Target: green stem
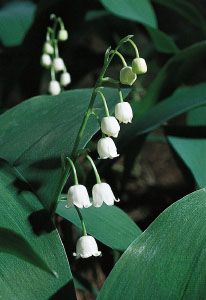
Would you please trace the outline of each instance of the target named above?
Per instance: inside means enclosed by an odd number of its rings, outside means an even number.
[[[97,113],[93,110],[91,114],[92,115],[94,115],[99,125],[100,128],[101,126],[101,121]]]
[[[52,22],[54,22],[52,27],[53,33],[53,39],[55,39],[56,35],[57,26],[59,22],[58,19],[55,14],[51,14],[53,15],[50,15],[50,19],[54,21]]]
[[[87,232],[83,217],[81,213],[79,208],[75,206],[75,208],[78,214],[79,218],[81,222],[82,228],[82,234],[85,236],[87,236]]]
[[[97,183],[101,183],[101,180],[98,172],[93,160],[92,159],[89,155],[86,155],[86,157],[90,162],[94,171]]]
[[[54,51],[55,57],[58,58],[59,56],[58,43],[56,39],[53,40]]]
[[[92,112],[97,93],[97,88],[101,86],[102,85],[102,81],[107,70],[114,56],[123,43],[127,42],[128,41],[128,37],[124,37],[119,43],[115,49],[110,52],[109,50],[107,58],[105,55],[104,64],[97,80],[92,93],[88,106],[87,111],[85,112],[83,120],[79,130],[75,141],[74,144],[71,155],[72,160],[75,161],[77,157],[78,148],[86,127],[87,122]],[[51,216],[53,217],[58,203],[59,195],[60,195],[65,184],[69,176],[70,172],[70,168],[68,163],[67,163],[62,171],[57,188],[54,194],[51,205],[49,211],[50,209]]]
[[[124,58],[120,52],[119,51],[111,50],[110,53],[116,52],[114,54],[118,55],[118,56],[121,60],[124,67],[128,66],[127,65],[127,64]]]
[[[134,40],[129,39],[128,41],[133,47],[135,51],[136,57],[139,58],[139,53],[138,49],[136,45],[133,41]]]
[[[120,102],[124,102],[123,95],[122,96],[122,92],[119,88],[119,92]]]
[[[64,24],[61,17],[58,17],[58,21],[60,26],[60,29],[64,30],[65,29]]]
[[[103,93],[98,89],[97,91],[100,95],[103,102],[104,107],[106,116],[109,117],[110,116],[109,111],[106,100]]]
[[[72,160],[68,157],[66,159],[70,165],[72,169],[74,178],[74,184],[77,185],[78,185],[78,179],[76,169]]]
[[[51,78],[52,80],[56,80],[56,78],[54,68],[55,67],[51,66],[51,71],[50,69],[51,74]]]

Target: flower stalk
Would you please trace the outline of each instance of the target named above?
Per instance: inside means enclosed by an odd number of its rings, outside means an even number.
[[[86,155],[87,160],[88,159],[92,166],[93,170],[95,174],[96,180],[97,183],[101,183],[101,180],[99,174],[92,158],[88,155]]]

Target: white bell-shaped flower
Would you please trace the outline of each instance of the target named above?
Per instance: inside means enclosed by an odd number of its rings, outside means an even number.
[[[143,74],[147,72],[147,66],[146,61],[142,58],[138,57],[134,59],[133,58],[132,65],[132,71],[136,74],[138,75]]]
[[[53,65],[55,72],[63,71],[64,69],[65,68],[63,59],[59,57],[55,57],[57,58],[54,58],[53,63]]]
[[[43,54],[41,57],[41,65],[46,68],[50,67],[52,62],[51,57],[47,54]]]
[[[92,191],[93,202],[93,206],[97,207],[101,207],[104,201],[108,206],[114,205],[114,201],[119,202],[119,199],[115,199],[115,197],[109,184],[105,183],[98,183],[94,185]]]
[[[68,191],[68,195],[67,197],[68,203],[67,207],[70,207],[74,205],[80,208],[84,208],[83,207],[87,208],[91,206],[92,205],[90,201],[88,193],[86,187],[83,185],[77,184],[72,186],[71,186]]]
[[[45,42],[43,49],[43,51],[44,53],[52,55],[54,53],[54,49],[51,43],[49,42]]]
[[[135,81],[137,77],[135,73],[132,71],[132,67],[126,66],[124,67],[120,70],[120,82],[123,84],[129,85],[131,86]]]
[[[66,41],[68,38],[68,34],[67,30],[63,29],[61,29],[58,34],[58,40],[62,41]]]
[[[71,82],[71,77],[69,73],[67,72],[63,72],[60,77],[60,83],[62,86],[66,86],[70,84]]]
[[[57,95],[61,92],[61,88],[59,82],[55,80],[51,80],[53,81],[50,81],[49,85],[49,89],[48,90],[51,95]]]
[[[127,123],[131,123],[133,116],[133,112],[131,106],[128,102],[121,102],[117,104],[116,103],[115,110],[115,116],[117,120],[121,123],[121,122],[127,124]]]
[[[108,117],[103,117],[101,123],[101,129],[103,133],[109,136],[115,137],[115,139],[118,135],[120,130],[120,126],[118,122],[115,117],[111,116],[106,116]]]
[[[99,156],[100,159],[105,159],[109,158],[111,159],[119,156],[119,154],[117,154],[117,149],[115,144],[113,140],[109,137],[104,137],[99,140],[97,144],[97,149]]]
[[[101,255],[101,251],[98,250],[98,248],[97,244],[95,240],[92,236],[85,235],[85,236],[80,237],[77,242],[76,247],[76,253],[73,253],[74,256],[78,257],[87,258],[93,256],[95,256],[96,257]]]

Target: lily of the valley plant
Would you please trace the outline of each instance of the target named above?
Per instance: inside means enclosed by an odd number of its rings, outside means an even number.
[[[43,47],[43,52],[41,58],[41,63],[43,67],[50,70],[51,80],[49,84],[48,90],[51,95],[58,95],[62,89],[71,83],[71,77],[69,72],[68,72],[63,59],[59,55],[58,42],[65,42],[68,38],[68,31],[64,28],[64,24],[61,18],[57,17],[54,14],[50,17],[53,22],[53,27],[48,27],[46,36],[46,40]]]
[[[74,206],[76,209],[82,225],[82,236],[78,239],[74,256],[78,257],[87,258],[91,256],[98,256],[102,254],[98,249],[96,241],[92,236],[88,236],[84,220],[81,213],[81,209],[90,207],[92,205],[98,209],[104,203],[110,206],[119,201],[119,199],[116,199],[109,184],[102,182],[94,162],[90,156],[86,153],[85,157],[90,163],[94,171],[96,179],[96,183],[93,187],[91,192],[92,196],[91,201],[86,187],[79,183],[75,163],[79,155],[78,148],[89,118],[93,114],[99,118],[93,110],[94,103],[98,95],[104,107],[105,115],[100,122],[100,127],[102,132],[102,136],[97,144],[97,148],[99,159],[112,159],[118,157],[119,155],[113,138],[117,138],[120,131],[120,123],[132,123],[133,112],[129,102],[124,101],[121,89],[121,84],[132,86],[136,80],[138,75],[143,74],[147,72],[147,66],[145,60],[139,57],[139,53],[136,45],[132,39],[132,34],[122,39],[114,50],[109,47],[105,53],[103,66],[100,73],[93,90],[88,107],[86,111],[81,125],[74,144],[73,150],[70,157],[66,157],[63,164],[62,173],[57,190],[54,197],[57,203],[63,188],[71,171],[73,176],[73,185],[69,188],[67,196],[67,208]],[[61,19],[53,15],[51,16],[54,21],[54,26],[48,29],[45,44],[43,48],[43,54],[41,60],[43,66],[50,69],[51,73],[51,80],[49,84],[49,91],[52,95],[56,95],[61,92],[61,88],[69,84],[71,79],[63,60],[59,57],[58,48],[58,41],[64,41],[68,39],[68,34]],[[112,116],[108,108],[107,101],[104,95],[104,90],[103,85],[107,82],[118,83],[119,100],[115,107],[115,116]],[[118,56],[123,66],[120,70],[118,81],[106,76],[107,71],[115,55]],[[119,51],[124,43],[128,43],[134,48],[135,56],[130,67],[129,67],[120,51]],[[59,82],[56,78],[56,75],[61,72]],[[57,32],[58,25],[60,26],[60,30]],[[56,207],[53,207],[53,212],[55,211]]]

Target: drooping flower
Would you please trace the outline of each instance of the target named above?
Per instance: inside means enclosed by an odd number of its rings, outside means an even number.
[[[115,110],[115,116],[117,120],[121,123],[121,122],[127,124],[127,123],[131,123],[133,116],[133,112],[131,106],[128,102],[121,102],[117,104],[116,103]]]
[[[44,53],[43,55],[42,53],[41,60],[41,65],[46,68],[49,68],[50,67],[52,62],[51,58],[48,54]]]
[[[51,80],[49,84],[49,88],[48,90],[51,95],[57,95],[61,92],[61,88],[59,82],[55,80]]]
[[[97,144],[97,149],[99,156],[100,159],[105,159],[109,158],[111,159],[119,156],[119,154],[117,154],[117,149],[115,144],[113,140],[109,137],[104,137],[99,140]]]
[[[78,257],[87,258],[93,256],[95,256],[96,257],[101,255],[101,251],[98,250],[98,248],[97,244],[95,240],[92,236],[85,235],[85,236],[80,237],[77,242],[76,247],[76,253],[74,253],[72,254],[78,258]]]
[[[120,70],[120,82],[123,84],[129,85],[131,86],[135,81],[137,77],[135,73],[132,71],[132,67],[126,66],[124,67]]]
[[[118,135],[120,130],[120,128],[119,124],[115,117],[111,116],[106,116],[108,117],[103,117],[101,123],[101,129],[103,133],[109,136],[115,137],[115,139]]]
[[[132,65],[132,71],[136,74],[138,75],[143,74],[147,72],[147,65],[145,59],[138,57],[134,59],[133,58]]]
[[[93,206],[97,207],[101,207],[104,201],[108,206],[114,205],[114,202],[119,202],[119,199],[116,199],[109,184],[100,182],[94,185],[92,191],[93,202]]]
[[[45,42],[43,49],[43,51],[44,53],[52,55],[54,53],[54,49],[51,43],[47,41],[48,42]]]
[[[67,207],[71,207],[71,206],[75,205],[79,208],[83,208],[83,207],[87,208],[91,206],[92,205],[90,201],[88,193],[86,188],[84,185],[76,184],[72,186],[71,186],[68,191],[68,195],[67,197],[68,203]]]
[[[71,77],[69,73],[67,72],[63,72],[60,77],[60,83],[62,86],[66,86],[70,84],[71,82]]]
[[[68,34],[67,30],[63,29],[61,29],[58,34],[58,40],[62,41],[66,41],[68,38]]]
[[[55,72],[63,71],[64,69],[65,68],[63,59],[59,57],[55,57],[57,58],[54,58],[53,63],[53,65]]]

